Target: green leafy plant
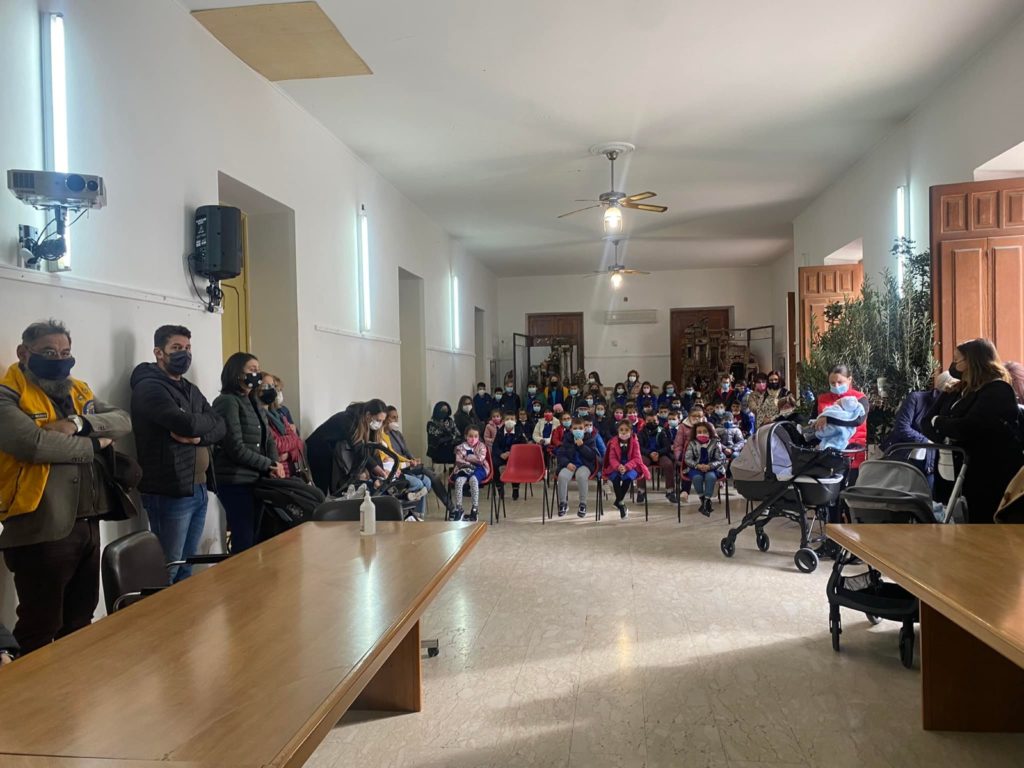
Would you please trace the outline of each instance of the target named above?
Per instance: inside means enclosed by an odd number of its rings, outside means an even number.
[[[822,392],[828,388],[828,373],[835,364],[844,363],[852,369],[857,387],[868,396],[871,406],[869,417],[869,441],[876,442],[890,429],[896,409],[908,393],[930,387],[936,364],[933,354],[934,326],[932,314],[931,257],[928,251],[915,253],[913,240],[900,238],[890,251],[904,266],[902,282],[886,269],[877,285],[866,279],[859,297],[827,307],[824,312],[825,325],[818,333],[817,318],[811,320],[811,348],[809,360],[799,366],[800,391]]]

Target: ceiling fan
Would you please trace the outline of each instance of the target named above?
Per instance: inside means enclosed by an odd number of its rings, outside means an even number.
[[[625,142],[610,142],[605,144],[597,145],[590,148],[591,153],[604,155],[610,162],[611,170],[611,190],[601,194],[597,200],[577,200],[577,202],[588,202],[593,204],[558,216],[558,218],[564,218],[577,213],[599,207],[604,207],[604,230],[607,235],[619,234],[622,230],[622,208],[661,213],[669,210],[664,206],[639,202],[654,197],[656,193],[648,191],[631,195],[615,190],[614,164],[616,159],[622,155],[635,150],[635,145]]]
[[[624,275],[647,275],[651,273],[645,271],[628,268],[623,264],[619,263],[618,252],[618,247],[621,241],[620,239],[611,239],[615,250],[615,256],[613,264],[601,270],[597,270],[585,276],[588,277],[610,275],[611,284],[613,288],[617,289],[622,285]]]

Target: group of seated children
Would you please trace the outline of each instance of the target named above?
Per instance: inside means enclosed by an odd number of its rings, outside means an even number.
[[[612,483],[616,497],[615,505],[623,520],[629,516],[624,500],[636,482],[636,501],[644,504],[653,469],[659,470],[664,481],[669,503],[689,502],[691,489],[700,502],[699,511],[706,516],[712,513],[711,497],[717,484],[758,425],[753,411],[747,406],[751,396],[778,391],[778,376],[757,375],[754,391],[724,373],[712,397],[712,408],[706,414],[700,381],[689,384],[680,392],[672,381],[665,381],[659,392],[633,369],[624,381],[606,390],[596,372],[589,373],[586,384],[564,383],[558,375],[547,377],[547,386],[534,381],[527,384],[525,400],[517,393],[511,376],[491,394],[484,382],[478,383],[475,397],[461,396],[455,416],[448,451],[464,438],[445,463],[455,465],[456,520],[464,515],[461,505],[463,487],[468,483],[474,504],[466,519],[476,519],[480,483],[486,478],[487,460],[480,457],[485,450],[492,458],[497,493],[504,498],[501,470],[508,461],[513,445],[532,442],[541,446],[557,474],[558,516],[567,515],[569,486],[575,480],[578,492],[578,516],[586,517],[589,479],[601,475]],[[792,419],[798,403],[786,393],[772,401],[778,405],[771,418]],[[428,439],[447,430],[428,424]],[[513,485],[512,500],[519,499],[519,486]],[[439,403],[444,411],[447,417],[447,404]]]

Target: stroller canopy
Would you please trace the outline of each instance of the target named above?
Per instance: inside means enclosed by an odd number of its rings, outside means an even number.
[[[794,436],[791,432],[793,425],[788,422],[767,424],[758,429],[753,439],[748,442],[738,457],[732,462],[731,469],[734,479],[742,481],[757,482],[791,479],[794,475],[791,451],[793,447]]]
[[[905,522],[908,518],[923,523],[934,523],[931,489],[925,476],[920,469],[903,461],[891,459],[868,460],[861,465],[857,484],[846,489],[842,493],[854,520],[858,522]]]

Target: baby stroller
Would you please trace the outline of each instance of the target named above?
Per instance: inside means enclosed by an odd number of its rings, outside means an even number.
[[[903,443],[890,446],[882,459],[866,461],[861,467],[857,484],[842,491],[841,496],[847,506],[852,523],[934,524],[951,522],[954,518],[963,519],[965,503],[961,496],[967,461],[964,450],[955,446]],[[873,625],[884,619],[902,622],[899,638],[900,660],[906,668],[912,667],[915,638],[913,624],[919,620],[919,604],[916,597],[899,585],[883,581],[880,572],[864,564],[847,550],[839,549],[826,589],[830,607],[829,626],[834,651],[840,651],[841,618],[839,609],[843,607],[864,613]],[[922,470],[904,460],[911,451],[950,452],[960,459],[960,465],[948,503],[944,507],[933,502],[931,487]],[[859,567],[859,573],[848,575],[843,571],[849,567]],[[894,457],[904,454],[903,460]]]
[[[839,497],[849,465],[847,457],[841,452],[830,449],[819,451],[808,448],[798,426],[790,422],[767,424],[759,429],[731,465],[734,486],[743,497],[756,505],[746,513],[738,526],[729,530],[728,535],[720,541],[721,550],[727,558],[735,555],[735,539],[747,527],[754,526],[758,550],[767,552],[771,541],[763,529],[770,520],[780,517],[799,523],[801,532],[800,547],[793,558],[798,569],[808,574],[818,567],[818,554],[809,546],[810,528],[807,519],[808,507],[815,510],[819,525],[823,529],[828,509],[839,502]]]

